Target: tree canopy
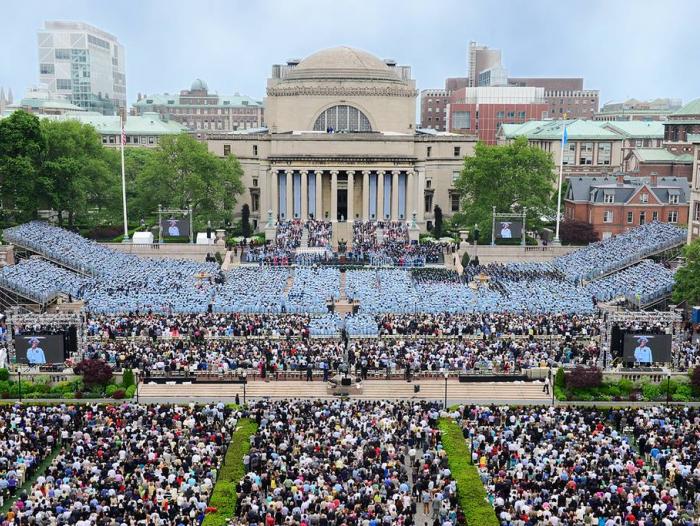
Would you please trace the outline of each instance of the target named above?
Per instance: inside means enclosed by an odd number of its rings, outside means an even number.
[[[195,222],[201,228],[207,221],[220,222],[231,215],[237,199],[243,188],[241,182],[242,170],[237,159],[231,155],[223,159],[209,152],[206,145],[199,142],[184,132],[176,136],[162,137],[159,144],[145,160],[142,169],[136,176],[136,207],[146,214],[156,210],[159,204],[166,208],[186,209],[191,204]]]
[[[685,258],[685,265],[678,269],[675,274],[675,285],[673,291],[673,301],[677,303],[687,301],[690,306],[700,305],[700,239],[696,239],[691,243],[683,248],[683,254]]]
[[[526,138],[518,137],[511,144],[490,146],[480,142],[476,145],[474,156],[465,158],[463,171],[456,183],[456,187],[460,193],[462,213],[460,215],[465,225],[479,224],[482,239],[490,239],[491,234],[492,207],[496,207],[497,212],[505,213],[512,212],[519,213],[526,206],[529,225],[536,225],[542,215],[554,215],[551,207],[556,189],[555,167],[550,153],[529,145]]]

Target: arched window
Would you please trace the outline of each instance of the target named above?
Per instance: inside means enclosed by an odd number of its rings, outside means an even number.
[[[354,107],[346,105],[338,105],[327,109],[317,118],[313,129],[316,131],[327,131],[330,127],[335,131],[368,132],[372,131],[369,120],[365,114],[358,109]]]

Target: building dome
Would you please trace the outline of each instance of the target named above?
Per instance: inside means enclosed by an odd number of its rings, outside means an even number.
[[[208,89],[207,83],[201,79],[197,78],[193,82],[190,89],[192,91],[207,91]]]
[[[396,71],[374,55],[364,51],[345,46],[339,46],[318,51],[304,59],[286,75],[288,80],[321,80],[325,79],[340,80],[374,80],[396,82],[402,81]]]

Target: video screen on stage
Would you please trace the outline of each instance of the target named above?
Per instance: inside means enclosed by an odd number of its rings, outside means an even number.
[[[496,221],[496,238],[501,239],[520,239],[522,236],[522,222],[512,221]]]
[[[645,364],[664,362],[671,362],[671,346],[672,342],[671,335],[667,334],[625,334],[623,342],[623,361]]]
[[[171,218],[169,219],[162,219],[161,225],[163,237],[190,237],[189,218],[177,219]]]
[[[65,362],[64,341],[64,335],[25,335],[25,336],[15,336],[15,350],[17,363],[32,365],[56,364]]]

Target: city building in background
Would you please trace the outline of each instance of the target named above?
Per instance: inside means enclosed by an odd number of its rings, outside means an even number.
[[[183,90],[176,94],[165,94],[138,95],[138,100],[133,104],[132,113],[139,115],[152,112],[159,113],[162,119],[175,121],[185,126],[191,131],[210,130],[225,132],[258,128],[262,127],[264,123],[262,102],[237,93],[233,95],[220,95],[208,91],[207,83],[197,78],[192,84],[189,90]]]
[[[544,97],[548,107],[547,118],[556,119],[591,119],[599,109],[599,90],[586,90],[583,86],[584,82],[583,78],[544,78],[508,78],[508,85],[520,87],[540,87],[545,89]]]
[[[546,119],[548,107],[544,99],[544,88],[528,87],[467,87],[451,93],[447,109],[446,130],[453,133],[472,134],[477,136],[479,140],[489,144],[497,144],[497,132],[502,124],[520,124],[534,120]]]
[[[506,86],[508,82],[507,72],[502,63],[501,49],[492,49],[471,40],[468,49],[468,87],[491,86]]]
[[[622,102],[615,102],[607,103],[593,116],[594,120],[607,121],[661,121],[666,120],[669,115],[681,108],[683,102],[679,99],[660,98],[649,101],[640,101],[636,99],[632,99]]]
[[[265,102],[265,129],[224,133],[214,130],[201,132],[210,150],[220,156],[236,155],[244,172],[242,180],[245,190],[237,205],[237,214],[244,203],[250,206],[252,224],[258,227],[277,220],[324,218],[334,222],[333,231],[334,240],[342,239],[352,243],[352,222],[356,219],[413,221],[423,231],[432,225],[434,205],[439,205],[447,217],[459,209],[459,194],[454,186],[463,166],[464,157],[474,153],[475,136],[415,129],[417,93],[410,66],[400,66],[393,60],[384,60],[364,51],[348,47],[337,47],[319,51],[306,58],[272,66]]]
[[[114,35],[82,22],[60,21],[46,21],[43,29],[39,30],[37,35],[39,66],[39,82],[58,98],[62,98],[79,107],[89,111],[96,111],[105,115],[125,114],[126,106],[125,50]]]
[[[86,110],[74,104],[63,98],[59,98],[54,94],[43,88],[31,88],[20,101],[14,104],[6,105],[5,112],[9,113],[20,109],[39,116],[54,115],[62,115],[66,113],[85,112]],[[0,99],[2,95],[0,92]]]
[[[0,86],[0,118],[7,112],[7,107],[13,104],[13,97],[12,90],[8,89],[7,95],[5,92],[4,88]]]
[[[420,98],[420,109],[421,113],[420,128],[431,129],[439,131],[446,131],[447,109],[450,97],[451,91],[444,89],[427,89],[421,91]]]
[[[688,219],[689,184],[687,179],[682,177],[629,177],[622,173],[616,173],[611,176],[570,177],[567,193],[564,202],[564,216],[591,224],[600,238],[604,239],[652,221],[658,221],[676,224],[686,224]]]
[[[633,157],[633,151],[640,150],[648,151],[650,154],[656,150],[661,150],[663,145],[664,131],[663,123],[656,121],[602,121],[602,127],[619,134],[623,138],[622,147],[622,171],[626,173],[637,172],[640,168],[635,165],[635,161]],[[649,175],[645,173],[639,173],[639,175]],[[670,176],[673,174],[664,174]]]

